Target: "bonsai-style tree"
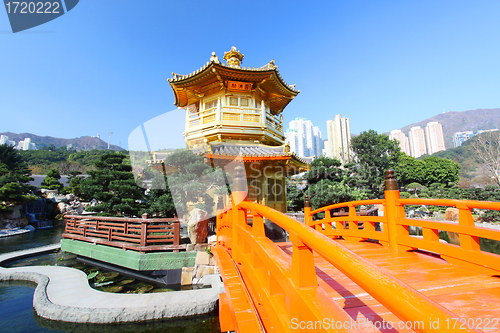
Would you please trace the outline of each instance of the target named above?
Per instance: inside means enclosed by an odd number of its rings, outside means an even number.
[[[95,199],[99,201],[99,205],[92,207],[93,210],[105,216],[137,216],[141,207],[141,203],[144,199],[144,190],[136,185],[130,164],[123,163],[127,155],[120,153],[108,153],[101,156],[99,161],[95,163],[96,170],[89,171],[89,177],[83,181],[80,187],[82,196],[87,200]]]
[[[20,204],[37,198],[34,196],[28,196],[29,192],[33,191],[37,187],[27,184],[29,181],[33,180],[30,169],[25,164],[17,150],[10,146],[5,145],[0,145],[0,213],[8,213],[12,211],[7,207],[16,204]]]
[[[51,169],[47,174],[40,186],[41,189],[56,190],[61,191],[64,187],[64,185],[58,181],[61,177],[59,171],[56,169]]]

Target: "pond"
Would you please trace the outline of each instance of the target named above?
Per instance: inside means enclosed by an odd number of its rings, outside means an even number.
[[[198,289],[203,288],[203,285],[182,286],[180,284],[176,285],[170,285],[166,286],[162,284],[158,284],[121,274],[117,272],[99,267],[93,266],[78,260],[76,255],[71,253],[66,253],[60,250],[56,250],[51,253],[47,253],[20,259],[8,262],[2,264],[2,266],[7,268],[29,266],[63,266],[78,269],[87,274],[90,287],[105,292],[118,293],[151,293]]]
[[[158,320],[129,323],[101,324],[76,324],[49,320],[39,317],[33,309],[33,295],[36,284],[28,281],[0,281],[0,322],[2,326],[1,331],[12,333],[25,333],[67,332],[124,333],[132,332],[157,333],[171,332],[176,333],[186,332],[201,333],[220,333],[219,317],[217,312],[201,316],[197,316],[175,319]],[[60,242],[64,229],[61,225],[53,228],[39,229],[31,233],[0,238],[0,254],[48,245]],[[64,265],[65,260],[56,260],[61,256],[68,256],[67,264],[71,262],[69,254],[63,254],[58,252],[24,259],[22,260],[32,260],[32,263],[44,264],[47,255],[51,261],[55,261],[59,265]]]
[[[7,282],[0,282],[0,321],[2,325],[1,331],[12,333],[49,333],[53,332],[96,333],[162,333],[166,332],[183,333],[220,333],[220,328],[217,313],[179,319],[175,319],[148,321],[133,323],[95,324],[82,324],[68,323],[49,320],[39,317],[35,312],[32,306],[35,283],[24,281],[11,281]]]

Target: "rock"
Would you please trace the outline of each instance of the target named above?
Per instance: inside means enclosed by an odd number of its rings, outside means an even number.
[[[211,244],[215,245],[215,244],[217,240],[217,236],[216,235],[212,235],[208,237],[207,240],[208,243]]]
[[[35,231],[35,229],[32,225],[28,225],[24,227],[25,230],[29,230],[31,232]]]
[[[195,265],[208,265],[210,262],[210,257],[211,255],[206,252],[197,252],[195,260]]]
[[[68,201],[70,201],[70,202],[75,200],[75,195],[73,194],[66,194],[66,196],[65,196]]]
[[[450,243],[456,245],[460,245],[459,234],[457,233],[452,232],[448,231],[447,233],[450,240]]]
[[[209,217],[206,211],[196,208],[189,213],[189,217],[188,221],[187,226],[188,235],[190,239],[192,244],[204,243],[206,240],[208,232],[207,229]]]
[[[71,204],[71,208],[77,212],[77,214],[82,214],[84,210],[84,208],[80,201],[73,201]]]
[[[194,269],[194,267],[183,267],[182,270],[181,281],[181,285],[190,285],[192,284]]]
[[[69,205],[65,203],[61,202],[59,203],[58,203],[57,207],[61,213],[61,214],[65,214],[67,212]]]
[[[450,221],[458,221],[459,219],[459,210],[456,208],[450,207],[446,209],[445,214],[445,220]]]

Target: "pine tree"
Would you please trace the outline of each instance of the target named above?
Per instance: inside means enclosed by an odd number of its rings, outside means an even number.
[[[56,190],[61,191],[64,187],[64,185],[58,181],[61,177],[59,171],[56,169],[51,169],[47,174],[40,186],[41,189]]]
[[[10,213],[8,206],[14,204],[21,204],[34,198],[31,196],[27,196],[28,192],[35,190],[36,187],[28,184],[27,183],[32,180],[31,176],[31,172],[24,162],[20,154],[13,147],[5,145],[0,145],[0,213]]]
[[[71,193],[78,197],[82,196],[81,188],[82,182],[86,179],[82,176],[80,171],[73,171],[69,172],[68,182],[68,186],[65,192],[67,193]]]
[[[135,184],[131,166],[124,163],[126,155],[119,153],[109,153],[101,156],[99,161],[95,163],[96,170],[89,171],[89,177],[82,182],[81,188],[82,196],[87,200],[95,199],[99,201],[99,205],[91,209],[105,216],[137,216],[141,207],[139,202],[144,198],[144,190]]]

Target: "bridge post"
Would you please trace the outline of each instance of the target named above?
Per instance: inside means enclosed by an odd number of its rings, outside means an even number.
[[[391,250],[398,250],[397,237],[397,230],[396,219],[397,213],[396,200],[400,198],[400,196],[397,181],[394,175],[394,170],[389,169],[386,171],[385,182],[385,190],[384,195],[386,204],[384,213],[386,217],[387,221],[386,225],[388,230],[389,244]]]
[[[232,212],[232,235],[231,239],[232,245],[232,256],[233,260],[237,263],[241,263],[241,250],[244,245],[239,242],[238,235],[238,230],[237,225],[246,224],[246,212],[242,209],[238,207],[238,204],[246,199],[247,194],[246,179],[244,172],[244,168],[242,166],[238,166],[233,170],[235,171],[233,181],[233,185],[231,194]]]
[[[304,202],[304,220],[305,224],[309,226],[311,224],[312,220],[312,216],[310,216],[311,208],[311,204],[310,199],[308,195],[305,195]]]
[[[146,220],[151,216],[147,213],[144,213],[142,216],[141,227],[141,233],[140,246],[147,246],[147,238],[148,228],[149,222]]]

